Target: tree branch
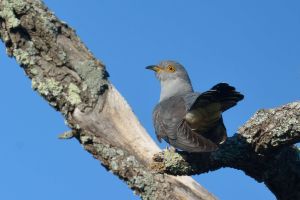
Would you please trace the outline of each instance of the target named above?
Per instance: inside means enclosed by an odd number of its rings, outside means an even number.
[[[242,170],[248,175],[260,182],[264,182],[273,193],[280,199],[300,199],[300,168],[299,149],[290,145],[300,141],[300,102],[295,102],[276,109],[258,111],[236,134],[230,138],[215,153],[196,154],[164,152],[158,153],[160,150],[141,125],[126,102],[110,82],[104,65],[94,57],[68,25],[60,21],[38,0],[0,0],[0,37],[5,44],[8,55],[16,58],[32,82],[33,89],[37,91],[57,110],[61,112],[72,130],[63,136],[63,138],[75,137],[95,158],[101,161],[102,165],[126,182],[128,186],[145,199],[202,199],[207,200],[216,199],[190,177],[176,177],[160,173],[165,172],[176,175],[191,175],[216,170],[222,167],[230,167]],[[150,161],[155,153],[154,162]]]
[[[165,172],[176,175],[191,175],[204,173],[210,171],[216,170],[223,167],[229,167],[241,170],[259,182],[264,182],[269,189],[275,194],[278,199],[300,199],[300,164],[299,149],[291,145],[300,141],[300,102],[294,102],[275,109],[265,110],[260,110],[244,125],[240,128],[237,134],[230,138],[222,145],[218,151],[212,153],[190,154],[183,152],[173,153],[168,151],[159,153],[154,156],[154,162],[151,167],[160,172]]]
[[[275,109],[265,110],[261,110],[256,113],[245,125],[240,128],[238,132],[242,137],[246,139],[247,143],[250,143],[251,145],[257,153],[265,154],[274,150],[300,142],[300,102],[294,102]]]
[[[107,79],[108,75],[104,65],[94,57],[68,25],[60,21],[38,0],[0,0],[0,37],[4,43],[9,56],[14,57],[32,81],[32,88],[41,94],[49,104],[62,113],[71,129],[71,135],[65,137],[75,136],[84,147],[109,170],[122,179],[138,194],[144,199],[200,199],[211,200],[216,199],[190,177],[177,177],[159,174],[151,170],[149,166],[153,154],[160,150],[141,125],[124,99]]]

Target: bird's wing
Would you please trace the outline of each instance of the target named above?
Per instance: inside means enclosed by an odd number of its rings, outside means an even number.
[[[218,144],[224,142],[227,136],[225,126],[223,125],[222,114],[221,113],[237,104],[237,102],[243,99],[243,95],[236,91],[235,88],[231,86],[226,83],[219,83],[206,92],[199,94],[194,93],[193,95],[185,96],[185,101],[188,106],[188,109],[185,118],[191,128],[196,132],[210,139],[214,142]]]
[[[153,114],[153,122],[155,130],[156,136],[160,143],[162,138],[166,140],[168,143],[166,128],[167,130],[167,128],[161,118],[161,107],[159,103],[155,108]]]
[[[232,107],[236,105],[238,101],[241,101],[244,97],[244,96],[235,90],[235,88],[226,83],[219,83],[211,88],[211,89],[205,92],[200,94],[195,100],[189,109],[189,111],[191,111],[199,108],[200,107],[204,107],[209,105],[215,103],[219,104],[221,111],[223,112]]]
[[[186,112],[186,107],[183,96],[176,96],[178,97],[173,97],[158,104],[154,110],[153,115],[154,125],[156,134],[159,140],[162,138],[175,147],[185,151],[192,152],[208,152],[216,150],[218,148],[216,144],[207,139],[191,130],[191,129],[187,124],[184,119]]]
[[[186,121],[184,119],[180,124],[178,128],[178,130],[177,139],[173,141],[171,139],[170,144],[180,149],[190,152],[210,152],[218,150],[218,146],[210,140],[195,132],[188,126]]]
[[[161,138],[165,139],[166,141],[171,140],[176,140],[177,136],[177,127],[179,123],[183,118],[186,112],[185,106],[183,101],[182,98],[178,97],[173,97],[171,98],[166,100],[159,103],[155,108],[153,114],[153,120],[156,134],[159,140],[161,140]]]

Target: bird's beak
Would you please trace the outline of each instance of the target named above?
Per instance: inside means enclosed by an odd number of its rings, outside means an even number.
[[[162,69],[162,68],[156,65],[149,65],[151,66],[147,66],[146,69],[152,70],[156,72],[157,73],[159,73]]]

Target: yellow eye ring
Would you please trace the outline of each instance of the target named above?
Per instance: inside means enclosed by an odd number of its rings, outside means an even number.
[[[174,66],[170,65],[168,65],[167,68],[168,71],[173,73],[174,71],[175,73],[176,69]]]

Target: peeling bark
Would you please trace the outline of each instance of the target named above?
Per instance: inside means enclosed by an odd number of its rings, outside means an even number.
[[[264,182],[269,189],[273,192],[278,199],[291,200],[300,199],[300,158],[299,149],[295,146],[290,146],[300,141],[300,102],[294,102],[275,109],[265,110],[260,110],[244,125],[239,129],[237,134],[230,138],[222,145],[218,151],[212,153],[200,154],[188,154],[184,152],[161,152],[154,156],[154,161],[152,168],[160,172],[165,172],[169,174],[182,175],[192,175],[199,174],[219,169],[223,167],[229,167],[241,170],[259,182]]]
[[[103,63],[96,59],[80,40],[73,30],[65,23],[57,19],[45,6],[40,0],[0,0],[0,37],[6,47],[7,54],[15,58],[32,82],[32,88],[38,92],[50,105],[63,114],[69,126],[72,130],[61,137],[76,137],[83,147],[97,159],[101,161],[102,165],[127,183],[127,185],[144,199],[193,199],[214,200],[214,197],[190,177],[177,177],[165,174],[156,173],[149,167],[152,156],[160,150],[141,125],[124,99],[109,81],[107,72]]]

